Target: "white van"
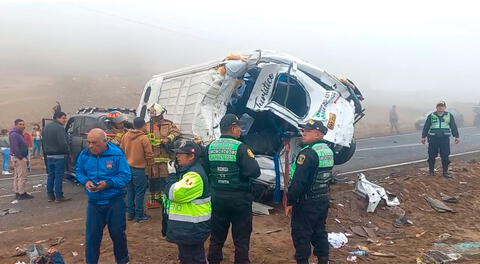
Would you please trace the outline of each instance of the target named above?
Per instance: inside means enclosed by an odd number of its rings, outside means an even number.
[[[300,137],[298,125],[312,119],[321,120],[330,129],[324,139],[331,142],[331,146],[335,151],[335,164],[343,164],[351,158],[355,150],[355,143],[353,135],[354,124],[362,118],[364,110],[361,104],[363,97],[359,90],[350,80],[338,78],[306,62],[288,55],[262,50],[230,55],[226,58],[215,60],[210,62],[156,75],[146,84],[137,110],[138,115],[149,120],[147,108],[156,103],[166,106],[168,111],[165,117],[175,122],[182,132],[182,137],[186,139],[200,138],[207,144],[220,136],[219,121],[225,113],[233,113],[250,121],[251,125],[244,136],[244,142],[250,146],[258,157],[260,162],[267,167],[274,164],[273,157],[279,155],[282,169],[286,159],[293,157],[297,151]],[[271,185],[275,184],[268,172],[266,167],[259,180]],[[285,147],[287,143],[293,150],[285,158]]]

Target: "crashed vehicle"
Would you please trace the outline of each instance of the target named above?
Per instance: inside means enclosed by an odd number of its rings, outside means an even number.
[[[301,139],[299,124],[303,124],[312,119],[321,120],[329,129],[325,137],[335,154],[335,164],[343,164],[351,158],[355,150],[354,124],[364,116],[364,110],[361,104],[363,96],[353,82],[345,78],[339,78],[306,62],[291,56],[270,51],[257,50],[238,54],[232,54],[225,58],[157,75],[146,83],[136,112],[148,121],[149,117],[148,108],[155,103],[166,106],[168,112],[165,117],[175,122],[181,131],[183,139],[201,139],[206,145],[220,136],[219,122],[225,113],[233,113],[245,120],[248,125],[243,128],[243,141],[251,147],[262,170],[262,174],[256,181],[256,185],[265,187],[260,192],[270,190],[288,178],[289,162],[300,149],[299,144]]]

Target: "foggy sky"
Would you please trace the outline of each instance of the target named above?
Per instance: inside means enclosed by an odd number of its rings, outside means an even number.
[[[284,52],[303,59],[336,75],[350,77],[366,95],[395,94],[401,97],[397,100],[409,102],[412,96],[434,101],[440,99],[471,102],[480,101],[480,91],[476,80],[479,72],[480,50],[480,18],[474,1],[441,2],[437,1],[403,1],[396,3],[388,1],[256,1],[156,1],[152,2],[104,1],[24,1],[0,2],[0,73],[21,72],[28,74],[108,74],[148,80],[151,75],[225,56],[231,52],[262,48]]]

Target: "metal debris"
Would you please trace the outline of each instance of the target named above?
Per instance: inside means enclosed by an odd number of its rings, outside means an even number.
[[[428,196],[424,196],[425,200],[429,203],[430,206],[438,212],[450,212],[455,213],[455,211],[453,209],[446,205],[441,201],[437,199]]]
[[[273,207],[263,204],[257,202],[253,202],[252,205],[252,213],[255,215],[270,215],[269,210],[275,209]]]

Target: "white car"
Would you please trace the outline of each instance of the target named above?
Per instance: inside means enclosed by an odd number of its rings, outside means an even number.
[[[335,164],[342,164],[348,161],[355,151],[354,124],[362,118],[364,110],[361,104],[363,98],[359,90],[350,80],[338,78],[315,66],[291,56],[270,51],[256,50],[249,52],[230,55],[226,58],[157,75],[146,83],[137,111],[138,115],[149,120],[147,108],[156,103],[166,106],[168,112],[165,117],[175,122],[182,132],[182,137],[186,139],[200,138],[207,144],[220,136],[219,121],[225,113],[234,113],[250,122],[250,126],[245,128],[244,142],[250,146],[258,157],[264,171],[258,180],[272,186],[276,184],[272,177],[273,157],[279,157],[280,173],[285,170],[284,164],[296,154],[300,137],[298,125],[306,123],[310,119],[321,120],[330,129],[325,137],[335,151]],[[291,150],[287,157],[285,145]]]

